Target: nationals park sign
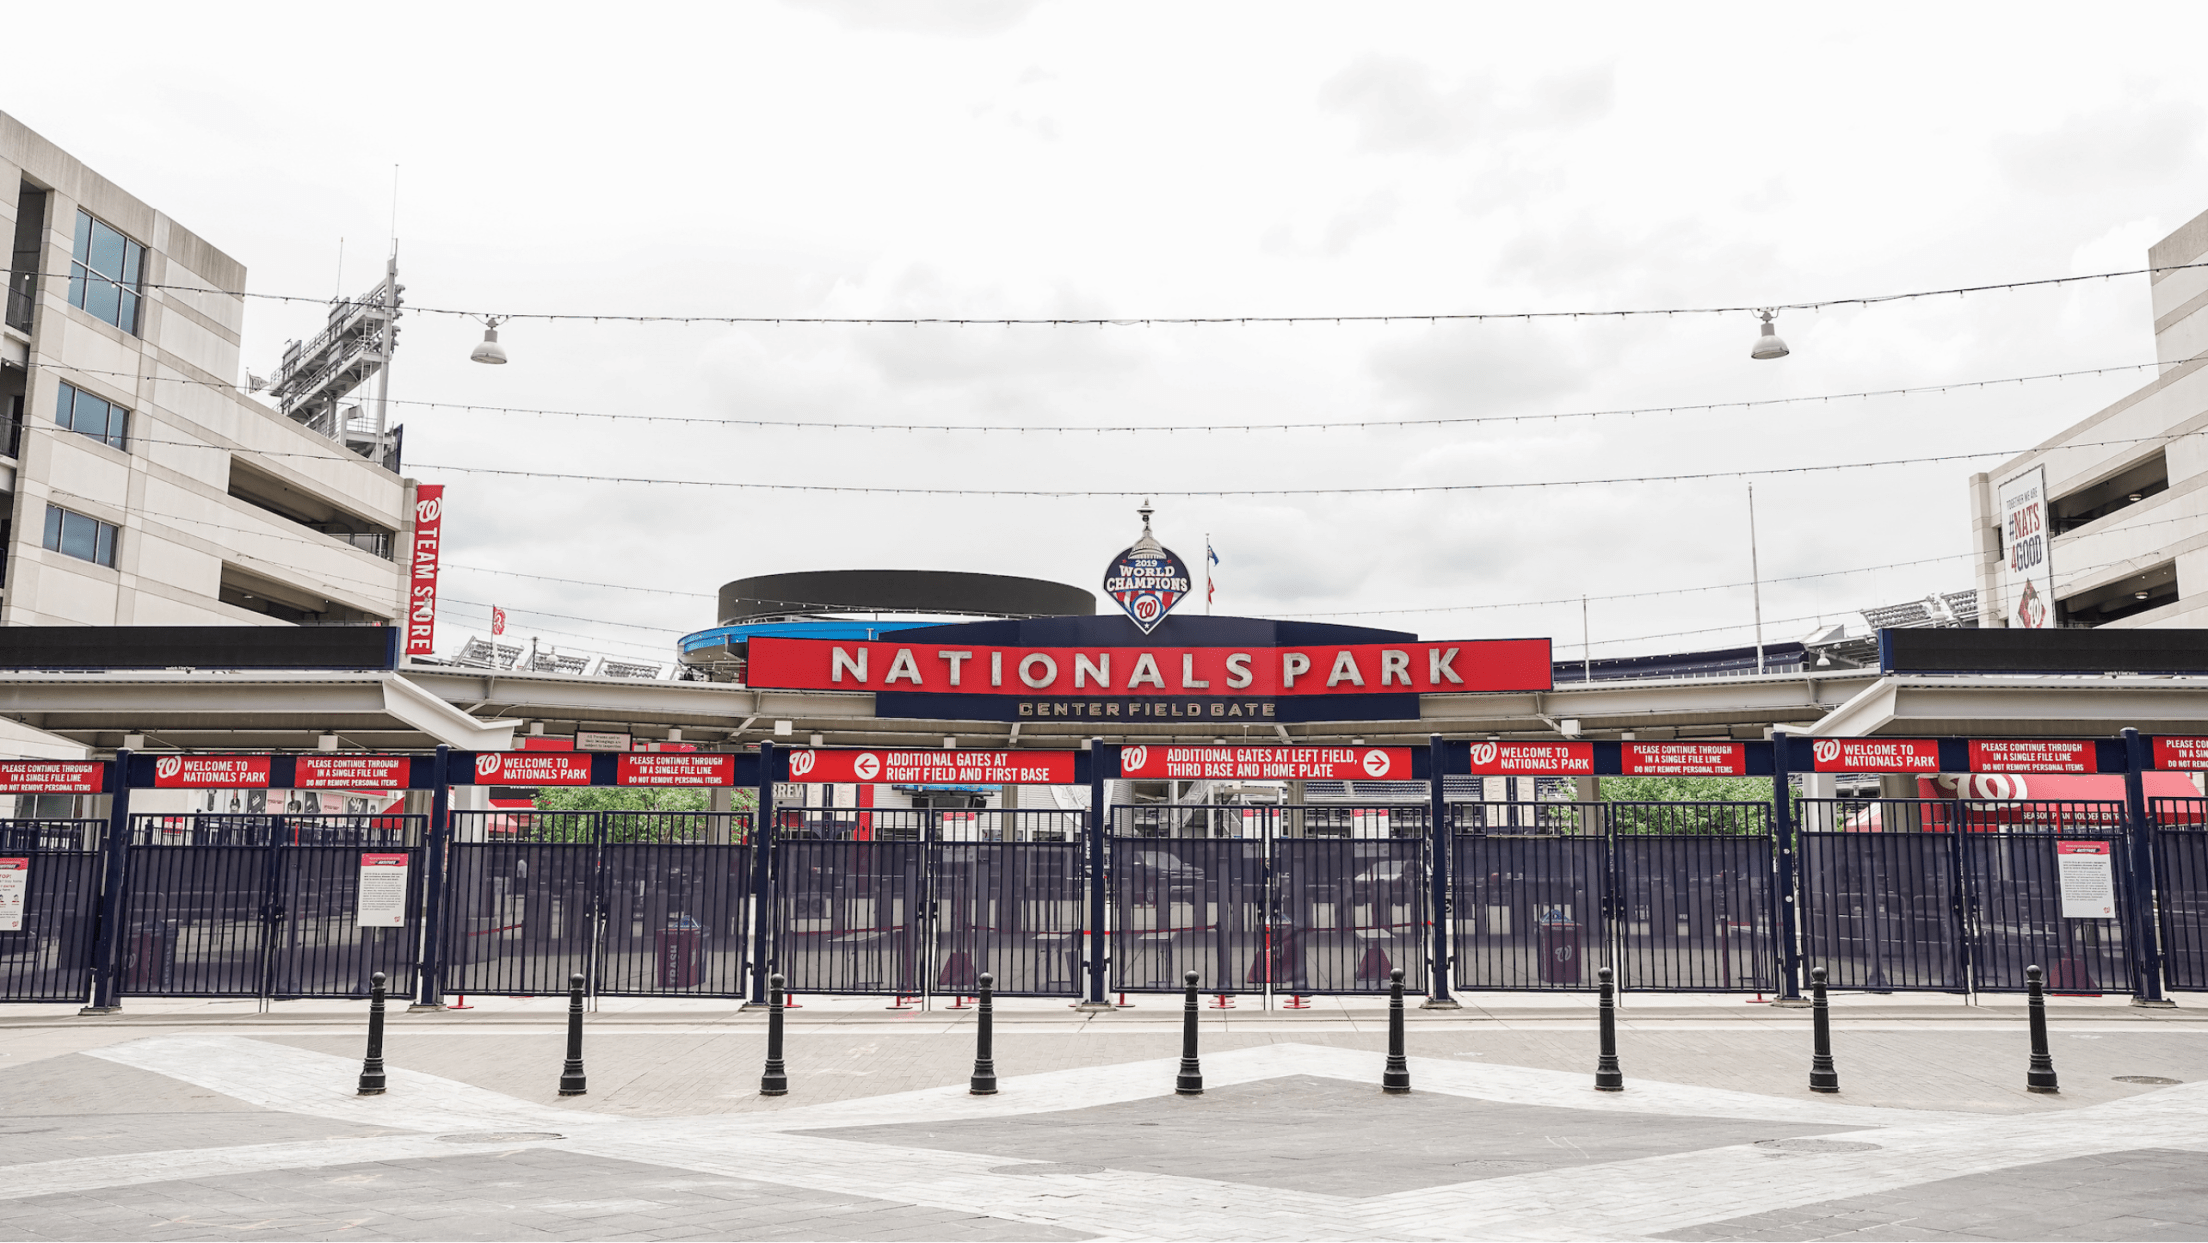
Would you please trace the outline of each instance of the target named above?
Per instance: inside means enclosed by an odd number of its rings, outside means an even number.
[[[1173,618],[1157,629],[1155,643],[1124,618],[1083,617],[919,628],[865,641],[754,636],[748,644],[745,684],[757,689],[873,692],[877,716],[975,720],[1074,719],[1108,724],[1195,719],[1217,722],[1417,719],[1419,695],[1551,689],[1550,642],[1545,639],[1428,641],[1384,631],[1219,618]]]

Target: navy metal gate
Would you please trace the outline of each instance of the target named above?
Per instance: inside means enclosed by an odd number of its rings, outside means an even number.
[[[133,816],[123,886],[117,985],[118,995],[221,997],[350,997],[367,995],[372,972],[384,971],[395,991],[404,991],[413,979],[421,918],[421,817],[401,815],[194,814]],[[363,853],[405,854],[408,862],[408,893],[403,927],[365,929],[358,924],[358,889]]]
[[[0,930],[0,1002],[85,1002],[89,997],[97,923],[97,904],[106,822],[102,820],[46,819],[0,819],[0,868],[21,871],[26,896],[20,929]]]
[[[571,976],[591,972],[597,893],[598,815],[591,812],[453,811],[445,888],[446,914],[442,955],[443,990],[453,994],[549,995],[567,993]]]
[[[1316,994],[1386,992],[1392,967],[1405,969],[1407,989],[1425,989],[1428,912],[1425,853],[1430,810],[1422,805],[1222,806],[1142,805],[1116,807],[1108,849],[1111,989],[1128,992],[1177,992],[1192,969],[1203,992]]]
[[[1455,986],[1467,990],[1566,990],[1595,988],[1597,967],[1613,965],[1606,914],[1612,889],[1607,819],[1601,803],[1453,803],[1452,938]]]
[[[2087,993],[2126,991],[2132,982],[2123,930],[2129,914],[2124,806],[2120,802],[2055,800],[1801,799],[1803,958],[1808,967],[1826,966],[1835,986],[1882,990],[2024,992],[2027,965],[2041,965],[2051,991]],[[2063,918],[2057,845],[2065,840],[2106,842],[2115,876],[2115,917],[2108,919]]]
[[[2165,985],[2171,990],[2208,991],[2208,798],[2156,798],[2149,805],[2156,838],[2155,875]]]

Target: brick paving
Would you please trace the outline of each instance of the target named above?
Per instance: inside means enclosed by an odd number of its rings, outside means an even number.
[[[1844,1092],[1836,1099],[1806,1093],[1807,1014],[1691,999],[1629,1005],[1621,1039],[1629,1091],[1593,1093],[1591,1016],[1577,1001],[1420,1013],[1411,1022],[1414,1094],[1379,1094],[1380,1012],[1370,1005],[1330,1003],[1315,1011],[1206,1013],[1206,1096],[1172,1096],[1178,1016],[1169,999],[1147,998],[1139,1009],[1092,1017],[1037,1003],[1000,1013],[997,1061],[1005,1092],[982,1100],[962,1093],[971,1057],[970,1013],[883,1012],[879,1003],[814,999],[791,1017],[789,1097],[756,1096],[764,1020],[723,1006],[608,1005],[588,1025],[589,1096],[556,1096],[562,1037],[553,1002],[507,1002],[472,1013],[394,1016],[387,1097],[350,1096],[360,1048],[357,1006],[281,1007],[266,1017],[217,1006],[137,1007],[121,1021],[0,1012],[0,1239],[445,1238],[1067,1239],[1072,1238],[2208,1238],[2208,1021],[2189,1010],[2149,1013],[2107,1003],[2059,1007],[2053,1033],[2061,1096],[2026,1094],[2020,1009],[1870,1002],[1843,1007],[1836,1037]]]

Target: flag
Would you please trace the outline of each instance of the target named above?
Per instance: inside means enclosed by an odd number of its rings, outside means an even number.
[[[1215,594],[1216,586],[1208,567],[1220,564],[1220,559],[1210,544],[1207,536],[1206,548],[1207,566],[1207,609]]]
[[[493,606],[491,612],[492,616],[491,625],[491,633],[494,637],[503,635],[506,624],[506,616],[504,610],[497,606]]]

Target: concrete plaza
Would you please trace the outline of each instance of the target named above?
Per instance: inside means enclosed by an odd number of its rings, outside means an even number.
[[[1368,998],[1267,1012],[1252,999],[1203,1015],[1204,1096],[1175,1097],[1179,999],[1146,995],[1134,1009],[1085,1016],[1058,1002],[1006,1001],[997,1014],[998,1096],[971,1097],[972,1011],[883,1009],[883,1000],[806,998],[788,1017],[789,1096],[758,1097],[765,1016],[722,1003],[606,999],[585,1023],[589,1095],[557,1097],[565,1023],[559,1000],[471,999],[473,1011],[391,1015],[387,1095],[356,1097],[365,1007],[358,1003],[139,1002],[101,1019],[39,1006],[0,1011],[0,1238],[997,1239],[1149,1238],[2208,1239],[2208,1011],[2133,1009],[2118,998],[2050,1002],[2060,1096],[2028,1094],[2022,1000],[1840,996],[1833,1010],[1841,1095],[1808,1093],[1809,1014],[1715,997],[1627,997],[1619,1032],[1627,1091],[1594,1093],[1594,1004],[1584,997],[1471,996],[1464,1011],[1410,1012],[1412,1095],[1380,1093],[1385,1007]]]

